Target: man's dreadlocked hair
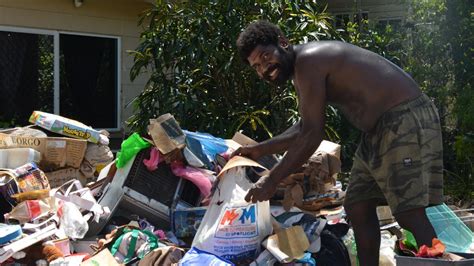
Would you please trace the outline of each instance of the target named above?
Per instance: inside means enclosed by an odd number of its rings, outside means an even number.
[[[237,40],[237,47],[239,52],[242,59],[245,63],[249,64],[247,59],[256,46],[261,45],[278,45],[279,38],[284,36],[283,32],[275,25],[267,21],[259,20],[248,25],[243,32],[241,32]]]

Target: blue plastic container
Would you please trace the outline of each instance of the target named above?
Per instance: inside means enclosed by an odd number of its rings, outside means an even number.
[[[0,224],[0,244],[4,244],[21,236],[22,232],[20,225],[11,225],[3,224],[4,223]]]

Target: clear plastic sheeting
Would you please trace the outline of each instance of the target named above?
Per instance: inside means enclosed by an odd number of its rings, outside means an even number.
[[[439,239],[446,245],[446,252],[464,252],[468,251],[473,241],[473,233],[446,204],[441,204],[443,205],[439,205],[427,208],[426,211],[427,215],[435,230]]]

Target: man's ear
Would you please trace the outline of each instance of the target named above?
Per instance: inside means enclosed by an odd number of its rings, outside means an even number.
[[[282,48],[287,49],[289,46],[289,42],[287,38],[283,36],[279,36],[278,39],[279,37],[279,44]]]

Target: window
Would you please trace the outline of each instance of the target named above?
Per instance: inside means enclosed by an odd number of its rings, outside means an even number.
[[[335,17],[335,25],[337,28],[344,27],[349,22],[360,23],[362,17],[362,20],[368,20],[369,16],[369,14],[366,10],[362,12],[351,14],[352,13],[336,14]]]
[[[34,109],[61,115],[81,122],[95,128],[118,129],[120,121],[119,115],[120,77],[119,73],[120,57],[120,39],[116,37],[89,35],[52,31],[33,30],[5,27],[0,27],[0,92],[2,96],[0,100],[0,128],[24,125],[28,125],[28,119]]]
[[[342,27],[346,25],[349,21],[350,15],[348,14],[338,14],[337,16],[336,14],[335,26],[338,27]]]
[[[377,27],[381,29],[384,29],[389,25],[396,31],[400,29],[402,21],[400,18],[393,18],[391,19],[382,19],[377,22]]]
[[[353,15],[353,20],[355,23],[359,23],[363,20],[368,20],[368,12],[359,12],[361,13],[357,13]]]

